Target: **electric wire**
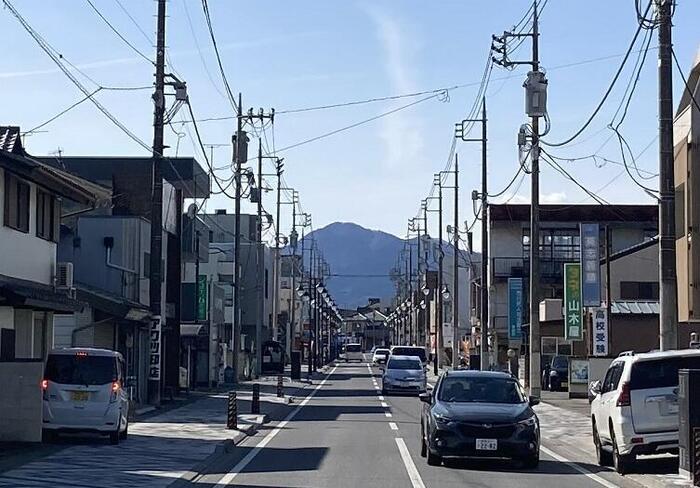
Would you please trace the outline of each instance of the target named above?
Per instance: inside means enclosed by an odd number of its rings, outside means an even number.
[[[208,29],[214,50],[217,62],[228,100],[232,107],[235,113],[239,113],[239,108],[231,89],[222,62],[212,24],[207,0],[201,0],[203,10]]]
[[[130,48],[137,54],[148,62],[152,65],[155,65],[155,62],[147,56],[130,42],[126,37],[119,32],[114,26],[101,12],[94,4],[91,0],[85,0],[88,4],[93,10],[112,31],[116,35]]]

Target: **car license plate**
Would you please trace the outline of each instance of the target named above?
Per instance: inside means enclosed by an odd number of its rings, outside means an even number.
[[[497,439],[476,439],[476,449],[479,450],[493,451],[497,450]]]
[[[89,392],[85,391],[72,391],[71,394],[71,399],[74,401],[87,401],[89,397]]]

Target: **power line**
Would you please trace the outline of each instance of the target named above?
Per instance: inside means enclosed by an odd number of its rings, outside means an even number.
[[[117,30],[103,14],[96,7],[91,0],[85,0],[94,11],[112,31],[116,35],[129,47],[137,54],[148,62],[152,65],[156,63],[152,60],[141,51],[137,48]]]
[[[560,147],[570,143],[583,133],[590,124],[595,118],[607,100],[622,72],[633,49],[639,35],[642,29],[642,25],[638,25],[638,26],[623,59],[614,76],[611,82],[599,103],[587,120],[573,135],[563,141],[555,143],[550,143],[542,139],[541,141],[544,145],[552,147]],[[651,1],[650,1],[644,14],[646,14],[651,6]]]
[[[222,79],[228,99],[235,113],[239,112],[238,106],[227,79],[220,55],[212,24],[207,0],[202,0],[202,6],[213,47]]]
[[[54,121],[74,108],[78,106],[92,97],[102,90],[101,86],[81,99],[47,120],[38,125],[23,133],[23,135],[29,135]]]

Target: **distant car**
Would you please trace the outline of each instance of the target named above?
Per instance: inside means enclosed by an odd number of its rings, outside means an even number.
[[[423,365],[427,364],[428,360],[425,347],[415,346],[392,346],[390,350],[392,355],[403,356],[414,356],[419,357]]]
[[[381,364],[385,364],[390,354],[390,350],[385,348],[378,348],[374,351],[372,359],[372,363],[376,365]]]
[[[65,432],[87,432],[108,435],[112,444],[118,444],[120,440],[126,439],[128,431],[128,397],[123,384],[125,372],[125,363],[121,354],[111,350],[91,348],[68,348],[53,351],[49,353],[42,382],[43,406],[43,432],[46,440],[50,440],[58,434]]]
[[[427,385],[427,379],[425,370],[423,365],[419,358],[415,356],[401,356],[392,354],[388,356],[387,362],[382,375],[382,393],[387,394],[391,392],[397,392],[418,393],[426,391]]]
[[[550,391],[560,391],[568,387],[569,365],[569,357],[560,355],[552,357],[551,365],[551,369],[549,373],[549,387]]]
[[[679,407],[678,403],[679,369],[700,369],[700,350],[688,349],[673,351],[642,353],[624,353],[611,363],[602,381],[591,384],[591,416],[594,441],[598,463],[602,465],[613,464],[616,471],[622,474],[627,473],[638,455],[678,452]]]
[[[419,394],[423,405],[421,417],[421,456],[426,457],[429,465],[440,465],[445,458],[487,457],[517,459],[527,468],[536,468],[539,462],[540,434],[538,418],[531,407],[539,403],[538,399],[525,396],[517,380],[507,373],[487,371],[451,370],[441,376],[432,392]]]
[[[353,361],[357,361],[362,362],[364,359],[364,357],[361,344],[357,343],[350,343],[345,345],[345,356],[344,358],[346,362]]]

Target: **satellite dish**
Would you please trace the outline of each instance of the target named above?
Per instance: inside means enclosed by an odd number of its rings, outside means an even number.
[[[191,203],[188,207],[187,211],[187,215],[189,219],[194,219],[198,209],[198,207],[195,203]]]

